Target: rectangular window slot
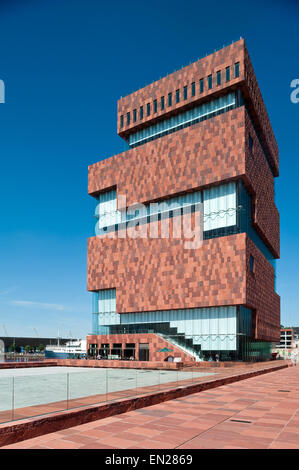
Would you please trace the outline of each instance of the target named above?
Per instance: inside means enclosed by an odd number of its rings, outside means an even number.
[[[195,82],[192,82],[191,87],[191,95],[192,97],[195,96]]]
[[[226,77],[226,82],[230,81],[230,66],[226,67],[226,75],[225,73]]]

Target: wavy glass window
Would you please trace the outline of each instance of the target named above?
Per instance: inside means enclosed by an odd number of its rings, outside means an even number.
[[[93,292],[92,304],[93,312],[93,334],[107,334],[109,330],[106,328],[110,325],[116,325],[120,323],[120,315],[116,311],[116,288],[106,289],[95,292]]]
[[[97,224],[98,229],[102,229],[105,227],[113,225],[120,222],[120,214],[117,210],[117,193],[115,189],[100,193],[97,199],[98,201],[97,207],[96,205],[95,215],[99,220]]]
[[[237,222],[236,213],[237,199],[236,182],[229,183],[209,188],[203,191],[204,215],[204,231],[215,230],[224,227],[235,226]]]
[[[155,332],[171,340],[175,344],[179,341],[191,342],[193,347],[198,348],[203,351],[231,350],[232,351],[237,349],[238,327],[238,320],[239,314],[238,307],[234,306],[201,308],[130,313],[122,315],[108,312],[109,304],[109,300],[107,300],[105,306],[98,315],[98,334],[109,334],[129,332]],[[104,291],[100,291],[98,295],[103,295]]]

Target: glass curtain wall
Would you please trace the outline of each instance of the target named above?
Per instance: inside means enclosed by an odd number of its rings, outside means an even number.
[[[237,99],[235,91],[225,95],[194,107],[189,110],[179,113],[167,119],[164,119],[139,131],[130,134],[129,139],[129,146],[132,148],[163,136],[183,128],[212,117],[235,108],[237,105]]]

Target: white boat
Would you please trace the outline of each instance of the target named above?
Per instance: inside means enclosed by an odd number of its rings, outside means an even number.
[[[79,358],[85,358],[87,353],[86,346],[86,339],[82,340],[81,338],[76,340],[72,340],[68,341],[65,345],[59,345],[59,341],[57,345],[47,345],[45,349],[45,358],[58,358],[62,359]]]

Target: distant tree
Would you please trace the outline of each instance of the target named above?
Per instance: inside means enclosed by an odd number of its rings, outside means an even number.
[[[41,344],[38,346],[38,350],[41,352],[44,351],[45,348],[43,344]]]
[[[16,348],[15,343],[11,344],[9,347],[9,351],[11,352],[15,352]]]
[[[29,353],[31,350],[32,349],[30,345],[26,345],[25,348],[24,348],[27,353]]]

